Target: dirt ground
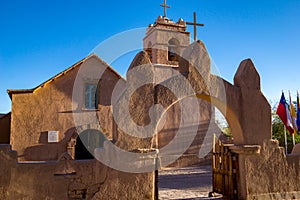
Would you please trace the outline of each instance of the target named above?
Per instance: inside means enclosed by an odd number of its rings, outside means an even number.
[[[221,200],[223,196],[219,195],[215,197],[208,197],[208,193],[212,191],[212,171],[211,166],[201,166],[197,167],[192,167],[176,169],[164,169],[159,172],[159,200],[187,200],[210,199],[216,199]]]

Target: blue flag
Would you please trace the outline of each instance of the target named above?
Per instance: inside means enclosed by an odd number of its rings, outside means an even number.
[[[297,125],[299,131],[300,129],[300,108],[299,95],[297,91]]]

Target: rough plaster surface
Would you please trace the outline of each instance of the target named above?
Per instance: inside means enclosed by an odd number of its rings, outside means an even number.
[[[249,59],[242,61],[236,73],[234,85],[231,84],[221,78],[211,74],[210,71],[210,59],[205,47],[201,41],[197,41],[187,47],[183,53],[184,59],[179,59],[179,69],[184,75],[188,74],[187,79],[192,87],[194,94],[199,98],[207,101],[218,108],[224,115],[232,130],[235,144],[258,144],[262,145],[264,139],[271,139],[271,110],[268,102],[260,90],[260,78],[251,60]],[[156,89],[157,98],[159,103],[164,106],[169,105],[178,99],[172,99],[172,95],[166,88],[157,86]],[[177,76],[174,76],[162,82],[166,85],[174,85],[179,88],[179,91],[188,91]],[[212,112],[208,109],[203,109],[208,111],[206,117]],[[206,106],[203,102],[202,106]],[[250,121],[254,123],[249,123]]]
[[[292,150],[291,154],[294,155],[300,155],[300,144],[298,143],[297,145],[296,143]]]
[[[26,199],[37,200],[44,199],[55,200],[59,199],[63,200],[74,199],[110,199],[114,200],[123,199],[153,199],[154,191],[154,173],[135,174],[131,174],[114,170],[95,160],[85,160],[81,161],[67,160],[62,160],[54,162],[25,162],[19,163],[17,160],[17,153],[11,150],[11,145],[0,145],[0,199],[10,200],[21,199]]]
[[[260,195],[268,196],[277,194],[283,191],[288,195],[299,188],[298,172],[299,164],[296,158],[285,159],[282,149],[272,143],[264,144],[263,141],[271,139],[271,111],[270,106],[260,90],[260,77],[250,59],[244,60],[240,65],[234,78],[234,85],[210,73],[210,58],[202,41],[196,41],[180,52],[186,59],[180,59],[178,70],[188,80],[194,91],[193,95],[214,105],[222,112],[231,127],[235,145],[262,145],[261,154],[239,154],[239,191],[242,198],[259,199]],[[17,163],[17,152],[12,152],[8,146],[0,146],[0,198],[5,199],[58,199],[77,198],[85,194],[87,199],[121,199],[153,199],[153,173],[139,174],[129,174],[116,171],[94,161],[78,161],[62,160],[58,162],[39,163],[35,162]],[[11,142],[13,149],[18,151],[20,160],[57,160],[66,150],[67,143],[74,133],[75,127],[72,116],[74,106],[71,99],[74,80],[77,74],[77,68],[32,93],[12,95],[11,136]],[[127,73],[127,85],[134,84],[142,77],[150,78],[149,83],[138,90],[131,97],[125,92],[118,94],[130,102],[129,107],[133,121],[142,126],[146,125],[150,122],[147,114],[153,103],[159,103],[165,108],[175,103],[166,114],[166,123],[161,126],[162,130],[175,129],[180,117],[177,115],[181,108],[175,102],[181,100],[175,98],[172,92],[163,87],[155,87],[153,75],[156,71],[146,52],[141,52],[134,60],[129,71],[136,69],[137,73],[133,76]],[[116,145],[125,150],[130,150],[153,147],[153,137],[142,139],[127,135],[119,127],[115,127],[111,115],[110,98],[103,95],[100,99],[100,108],[97,112],[101,125],[109,132],[116,137]],[[114,84],[120,79],[114,75],[109,75],[112,71],[107,71],[107,77],[100,80],[104,87],[100,94],[111,94]],[[60,134],[60,142],[56,144],[47,144],[43,143],[42,133],[49,130],[58,130]],[[174,64],[166,61],[166,47],[161,47],[151,56],[155,61],[165,64]],[[183,92],[187,88],[179,82],[178,76],[172,76],[165,80],[159,77],[164,84],[175,85]],[[167,40],[175,35],[171,33],[162,36],[159,31],[150,37]],[[201,104],[205,111],[202,117],[210,118],[212,110],[208,108],[208,104]],[[99,65],[99,59],[91,58],[86,61],[87,66]],[[82,100],[74,102],[77,112],[82,110]],[[122,113],[125,108],[121,107],[113,107],[113,112]],[[146,70],[138,70],[138,65],[147,65]],[[165,22],[158,19],[159,24],[163,29]],[[87,111],[85,121],[88,122],[90,115]],[[171,130],[168,137],[172,138],[174,134]],[[151,28],[148,31],[153,31],[160,26]],[[175,115],[173,122],[169,119]],[[82,76],[82,82],[87,80]],[[112,133],[117,130],[119,134]],[[195,118],[190,121],[195,123]],[[126,123],[125,119],[121,123]]]
[[[100,188],[99,193],[98,191],[92,199],[94,200],[103,199],[127,200],[130,199],[143,199],[148,200],[154,199],[154,178],[153,173],[134,174],[118,172],[114,171],[114,172],[109,171],[108,174],[109,174],[107,183]]]
[[[11,136],[10,141],[12,148],[18,152],[20,160],[35,161],[57,160],[59,156],[66,152],[67,144],[76,130],[75,128],[82,125],[95,123],[96,124],[101,124],[102,130],[110,134],[109,137],[112,138],[115,133],[115,129],[112,118],[111,99],[111,95],[115,84],[119,79],[114,73],[107,69],[105,65],[95,56],[92,56],[83,63],[85,67],[90,69],[86,76],[90,77],[89,73],[94,73],[95,68],[104,71],[99,83],[101,86],[99,90],[100,95],[99,104],[99,108],[96,112],[96,122],[94,119],[95,113],[83,109],[83,86],[76,87],[77,91],[81,98],[72,99],[73,91],[73,87],[75,79],[78,74],[78,67],[72,70],[48,84],[32,93],[18,94],[12,94],[12,101],[11,128]],[[53,144],[47,143],[47,131],[59,131],[59,142]],[[75,124],[73,116],[84,115],[80,124]],[[79,82],[82,86],[87,81],[92,81],[81,75]]]
[[[259,153],[255,154],[252,153],[248,154],[244,151],[239,153],[239,172],[240,180],[239,197],[242,199],[299,199],[300,195],[299,190],[300,186],[299,169],[300,164],[299,160],[299,156],[286,156],[282,147],[279,147],[278,141],[272,140],[266,140],[262,146]]]

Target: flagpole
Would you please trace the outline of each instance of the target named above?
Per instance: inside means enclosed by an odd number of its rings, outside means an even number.
[[[292,134],[293,146],[295,146],[295,133]]]
[[[287,133],[285,125],[283,125],[284,127],[284,132],[285,144],[286,156],[288,154],[287,143]]]

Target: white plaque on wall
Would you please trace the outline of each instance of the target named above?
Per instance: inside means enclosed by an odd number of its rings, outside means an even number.
[[[48,143],[54,143],[59,142],[58,131],[48,131]]]

